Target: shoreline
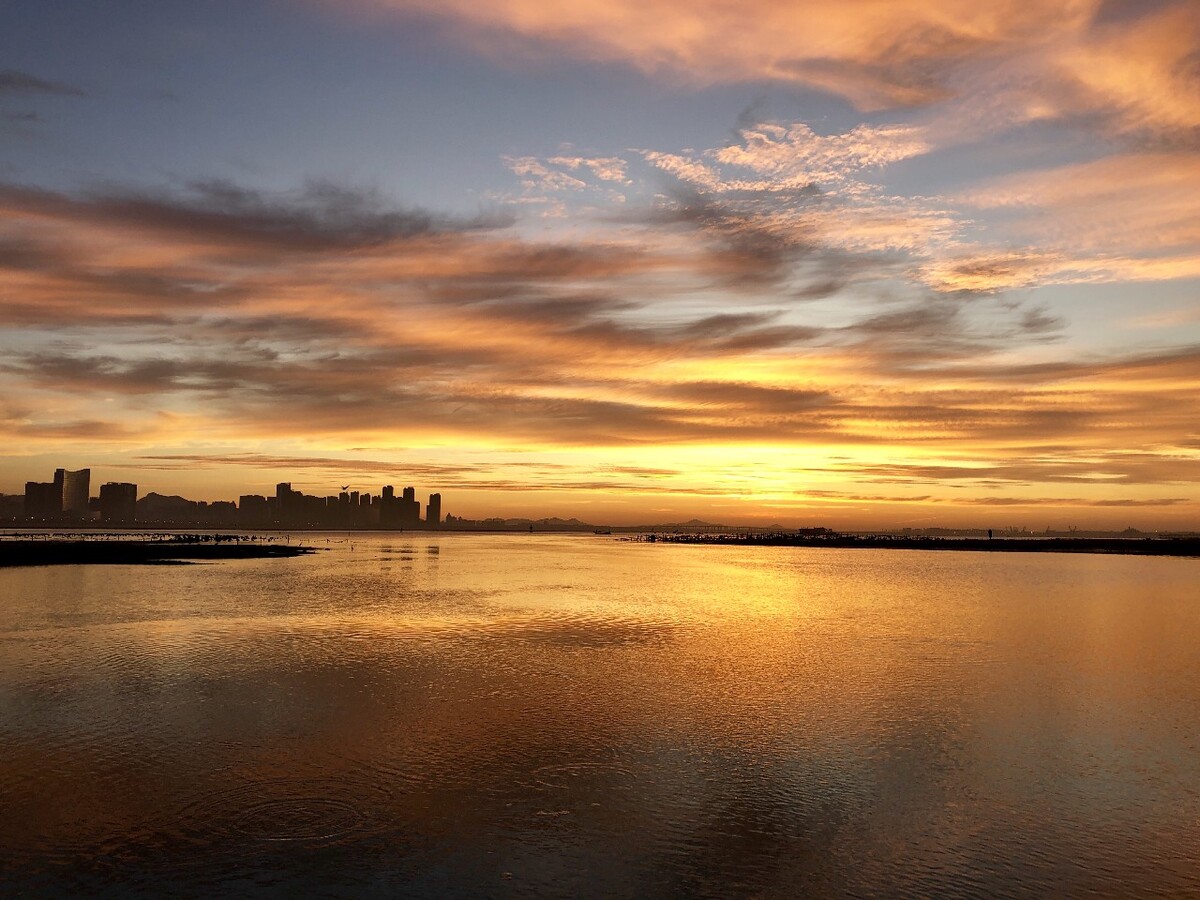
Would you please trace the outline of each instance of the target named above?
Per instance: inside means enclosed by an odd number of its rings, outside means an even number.
[[[315,553],[317,548],[296,545],[250,541],[148,540],[17,540],[0,540],[0,568],[88,564],[125,565],[185,565],[198,562],[245,559],[285,559]]]
[[[649,542],[676,544],[734,546],[770,546],[820,548],[996,552],[1069,553],[1200,558],[1200,538],[996,538],[960,538],[869,536],[827,536],[815,537],[781,534],[745,535],[680,535],[650,536]]]

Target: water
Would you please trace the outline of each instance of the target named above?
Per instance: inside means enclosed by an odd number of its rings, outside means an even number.
[[[38,896],[946,896],[1200,896],[1200,561],[1128,557],[667,546],[590,536],[358,535],[314,557],[165,567],[67,567],[0,571],[0,894]]]

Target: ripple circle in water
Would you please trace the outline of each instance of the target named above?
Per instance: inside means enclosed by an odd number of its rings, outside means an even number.
[[[212,792],[189,804],[179,814],[179,828],[184,835],[194,842],[204,844],[218,843],[225,839],[247,838],[269,843],[294,843],[318,846],[347,843],[371,832],[372,816],[357,805],[338,796],[345,793],[344,787],[332,782],[281,779],[255,782]],[[355,790],[355,801],[361,800],[361,786]]]

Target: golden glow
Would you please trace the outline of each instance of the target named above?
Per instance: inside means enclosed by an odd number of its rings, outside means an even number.
[[[0,315],[14,337],[0,366],[1,491],[14,491],[48,464],[128,466],[145,487],[219,497],[289,479],[318,494],[345,480],[418,481],[445,492],[452,513],[579,515],[610,522],[692,518],[830,523],[991,521],[998,510],[1110,525],[1193,522],[1200,479],[1200,353],[1195,284],[1200,275],[1200,163],[1193,151],[1200,110],[1194,67],[1200,25],[1188,2],[1113,10],[1095,0],[867,0],[855,4],[646,0],[359,0],[352,9],[437,23],[441,36],[511,62],[538,55],[625,65],[676,84],[783,83],[833,95],[858,122],[838,128],[801,121],[745,121],[704,147],[519,148],[495,157],[513,176],[497,215],[457,220],[392,212],[374,194],[245,191],[211,183],[151,195],[55,192],[0,184]],[[954,154],[965,150],[991,164],[991,177],[959,176]],[[953,190],[913,187],[948,159]],[[1014,156],[1014,133],[1036,123],[1044,143]]]

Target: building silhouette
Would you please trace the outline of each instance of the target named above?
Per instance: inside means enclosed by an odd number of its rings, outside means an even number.
[[[66,518],[88,518],[90,493],[90,469],[86,468],[75,471],[70,471],[63,469],[57,469],[55,473],[55,482],[62,482],[62,512]]]
[[[58,468],[51,482],[26,482],[22,509],[26,521],[48,524],[99,521],[116,526],[133,524],[202,527],[283,528],[287,529],[340,528],[432,529],[442,527],[441,494],[430,494],[424,517],[414,487],[406,486],[398,496],[394,485],[384,485],[378,495],[346,488],[339,494],[315,497],[294,489],[289,481],[276,484],[274,495],[243,494],[237,501],[194,501],[178,496],[165,496],[152,491],[139,499],[137,484],[107,481],[100,488],[98,497],[89,497],[91,469],[69,470]]]
[[[62,503],[61,483],[41,483],[32,481],[25,484],[24,501],[24,514],[27,519],[56,520],[61,517]]]
[[[116,524],[123,524],[132,523],[135,519],[137,494],[137,484],[108,482],[100,486],[99,497],[99,508],[101,521]]]
[[[44,483],[27,482],[25,486],[24,513],[27,518],[59,521],[67,518],[82,519],[89,517],[90,469],[70,471],[58,467],[55,471],[53,481]]]
[[[238,513],[239,523],[245,527],[265,527],[271,523],[271,510],[267,498],[261,495],[240,495],[238,503]]]

